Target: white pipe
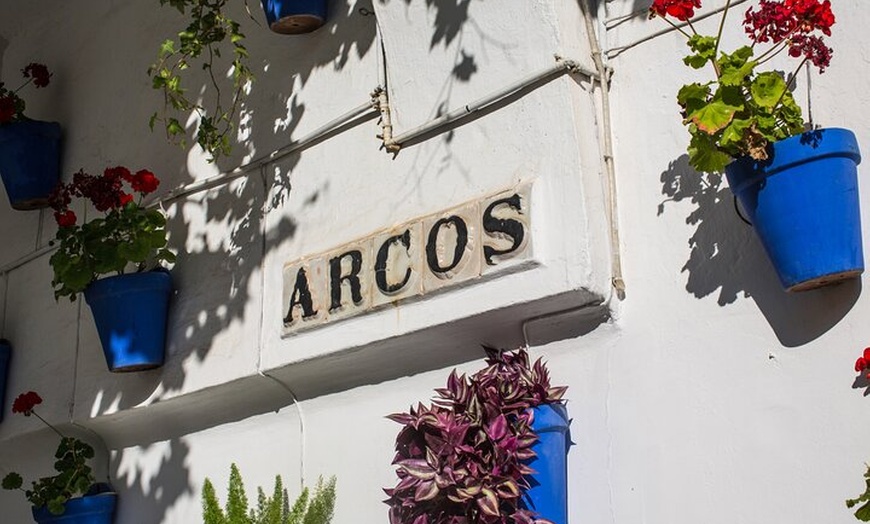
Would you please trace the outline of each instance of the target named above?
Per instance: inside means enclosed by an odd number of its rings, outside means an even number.
[[[242,165],[227,173],[223,173],[176,188],[165,194],[160,198],[147,204],[147,207],[155,208],[167,202],[216,187],[247,175],[249,171],[259,168],[286,156],[304,149],[314,142],[357,117],[364,116],[366,112],[371,112],[370,118],[376,116],[376,105],[373,101],[369,101],[320,127],[301,139],[261,157]],[[56,250],[56,246],[46,245],[27,254],[20,258],[0,267],[0,277],[32,261]]]
[[[602,111],[603,159],[608,186],[608,207],[610,222],[610,234],[612,277],[612,284],[619,298],[623,300],[625,293],[625,285],[622,272],[619,227],[618,205],[612,134],[612,123],[610,111],[609,88],[609,72],[607,67],[604,63],[601,50],[586,0],[581,0],[579,4],[583,17],[592,53],[592,57],[600,78],[607,79],[600,82]]]
[[[310,144],[349,121],[370,111],[374,112],[376,110],[374,102],[369,101],[336,118],[320,127],[306,136],[266,155],[262,156],[242,165],[227,173],[223,173],[179,187],[166,194],[158,200],[150,203],[148,207],[152,207],[218,186],[248,175],[249,171],[256,169],[306,148]]]
[[[628,44],[611,48],[603,53],[609,58],[613,58],[625,51],[658,37],[688,26],[689,21],[675,24],[674,26],[669,26]],[[639,10],[625,16],[605,21],[605,29],[610,30],[616,27],[622,23],[641,14],[646,14],[649,10]],[[725,10],[726,6],[722,6],[711,11],[695,17],[690,21],[695,22],[700,21],[720,13]],[[749,0],[733,0],[728,8],[743,4]]]
[[[418,127],[389,139],[389,134],[386,129],[383,135],[384,146],[388,152],[397,153],[404,144],[416,138],[430,133],[484,109],[536,83],[564,73],[577,73],[600,81],[600,75],[584,68],[575,61],[557,57],[556,63],[548,68],[532,74],[484,97],[455,109]],[[389,117],[389,102],[386,96],[386,90],[382,91],[380,106],[382,118]],[[388,121],[382,121],[382,128],[386,124],[392,124]]]

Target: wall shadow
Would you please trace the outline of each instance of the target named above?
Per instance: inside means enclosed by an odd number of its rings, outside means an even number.
[[[691,249],[689,258],[681,270],[687,277],[686,290],[699,299],[716,294],[718,304],[724,307],[735,302],[740,297],[752,298],[782,344],[787,347],[797,347],[816,339],[837,324],[854,305],[861,293],[861,280],[857,279],[815,290],[798,293],[786,293],[780,285],[778,278],[752,228],[741,220],[731,191],[727,188],[722,174],[700,174],[688,165],[688,155],[683,155],[669,164],[668,169],[661,173],[662,193],[666,198],[658,207],[658,216],[664,213],[669,202],[687,201],[696,208],[686,217],[686,223],[695,228],[687,243]]]
[[[124,471],[115,475],[111,484],[119,493],[116,519],[120,522],[127,522],[139,524],[158,524],[165,522],[170,509],[181,497],[193,494],[193,489],[186,463],[190,451],[187,444],[176,438],[170,441],[168,452],[164,453],[154,475],[150,476],[138,467],[127,467],[124,463],[124,450],[119,450],[111,459],[111,472]],[[144,453],[150,453],[148,446],[144,446]]]

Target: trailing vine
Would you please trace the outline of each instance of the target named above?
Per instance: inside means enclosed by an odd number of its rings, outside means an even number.
[[[186,148],[185,129],[175,114],[195,112],[198,120],[198,127],[194,135],[195,140],[210,156],[210,162],[231,152],[230,135],[234,129],[239,106],[245,87],[254,77],[246,62],[248,55],[240,25],[226,13],[228,0],[159,0],[161,5],[168,4],[190,18],[190,24],[173,39],[167,39],[161,44],[156,62],[150,66],[148,73],[152,80],[152,88],[163,91],[164,99],[163,109],[152,114],[149,124],[152,130],[159,121],[163,125],[168,139]],[[198,62],[206,73],[215,93],[209,105],[191,99],[182,80],[182,73]],[[229,40],[232,53],[231,63],[232,93],[228,100],[222,97],[220,73],[215,73],[216,60],[221,58],[221,48],[225,40]]]

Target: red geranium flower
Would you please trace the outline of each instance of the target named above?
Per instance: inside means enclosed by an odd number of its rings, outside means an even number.
[[[28,417],[31,414],[35,406],[42,403],[42,399],[36,392],[30,391],[20,394],[14,401],[12,411],[14,413],[21,413]]]
[[[33,84],[38,88],[46,87],[49,84],[50,74],[46,66],[38,63],[29,63],[22,71],[24,78],[33,78]]]
[[[14,97],[9,96],[0,97],[0,124],[6,123],[11,121],[15,116],[17,110]]]
[[[694,9],[701,7],[701,0],[655,0],[650,7],[651,16],[657,16],[664,17],[668,15],[684,22],[694,16]]]
[[[71,227],[76,225],[77,218],[74,212],[70,210],[63,211],[55,211],[54,216],[57,223],[59,227]]]
[[[148,194],[156,190],[159,184],[159,181],[153,173],[147,170],[139,170],[132,179],[131,184],[134,190],[143,194]]]
[[[134,199],[133,195],[131,194],[124,193],[122,192],[119,197],[119,207],[122,207],[133,201]]]

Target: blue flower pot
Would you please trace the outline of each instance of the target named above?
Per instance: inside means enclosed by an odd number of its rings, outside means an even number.
[[[112,492],[95,495],[69,499],[66,503],[64,513],[60,515],[52,515],[46,507],[32,508],[32,514],[35,521],[39,524],[112,524],[118,495]]]
[[[113,372],[141,371],[158,367],[163,364],[167,315],[172,286],[170,274],[161,270],[143,273],[125,274],[97,280],[84,289],[85,298],[92,311],[109,370]]]
[[[6,409],[6,398],[5,394],[8,377],[9,363],[11,356],[11,345],[4,339],[0,339],[0,422],[2,422],[4,413]]]
[[[272,31],[282,34],[299,34],[311,32],[322,26],[327,18],[327,0],[261,0],[268,24]]]
[[[833,128],[809,132],[774,143],[770,150],[770,158],[765,161],[757,161],[747,157],[735,160],[725,168],[731,189],[740,201],[778,274],[783,287],[789,291],[804,291],[858,276],[864,269],[857,174],[857,166],[861,158],[855,135],[849,130]]]
[[[538,440],[531,449],[538,455],[527,464],[536,472],[529,479],[531,486],[522,496],[522,506],[536,513],[538,517],[550,520],[555,524],[568,524],[567,487],[567,455],[570,442],[569,421],[565,403],[543,404],[533,409],[534,417],[532,428],[538,436]]]
[[[0,125],[0,172],[11,206],[18,210],[28,210],[42,208],[48,206],[48,198],[60,179],[60,145],[61,131],[59,123],[27,120]]]

